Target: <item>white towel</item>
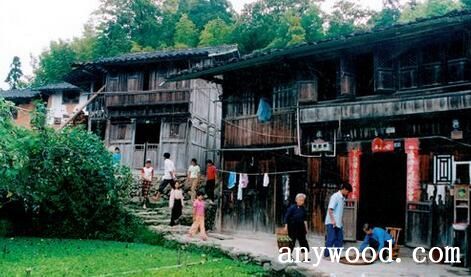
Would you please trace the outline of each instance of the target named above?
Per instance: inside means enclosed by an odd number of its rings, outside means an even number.
[[[435,186],[431,184],[430,184],[428,185],[427,186],[427,198],[428,196],[427,200],[430,200],[431,197],[433,197],[435,188]]]
[[[243,189],[241,184],[239,183],[238,187],[237,196],[237,200],[243,200]]]
[[[446,191],[445,192],[446,185],[438,185],[437,188],[437,194],[436,203],[439,204],[438,201],[439,203],[439,197],[437,196],[441,195],[442,196],[441,198],[444,204],[445,201]]]
[[[269,177],[267,173],[265,173],[263,179],[263,187],[268,187],[269,183]]]

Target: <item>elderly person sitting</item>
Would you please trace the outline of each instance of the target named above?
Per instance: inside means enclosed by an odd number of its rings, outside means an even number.
[[[306,238],[307,230],[307,223],[306,219],[307,215],[306,211],[304,207],[304,203],[306,198],[306,194],[300,193],[296,195],[295,201],[296,203],[290,206],[287,211],[284,218],[285,224],[285,229],[287,229],[288,235],[291,239],[291,243],[290,247],[292,251],[298,239],[300,247],[305,247],[309,250],[309,246]]]

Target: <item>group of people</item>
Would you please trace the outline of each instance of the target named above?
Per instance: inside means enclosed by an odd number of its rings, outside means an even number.
[[[327,212],[325,219],[326,235],[324,257],[329,257],[330,253],[329,248],[338,248],[343,247],[343,212],[346,198],[352,191],[352,186],[347,183],[342,185],[340,189],[330,197]],[[296,195],[295,199],[295,203],[288,208],[284,218],[285,224],[285,228],[291,240],[290,248],[293,250],[297,241],[301,247],[310,248],[306,237],[308,229],[307,220],[307,214],[304,205],[306,194],[301,193]],[[365,237],[359,249],[361,253],[367,246],[371,247],[379,252],[387,243],[387,241],[392,240],[391,235],[385,230],[381,228],[372,226],[371,224],[365,223],[362,230],[365,232]]]
[[[199,230],[202,239],[206,241],[207,237],[205,230],[205,193],[210,202],[214,201],[214,192],[217,174],[217,170],[212,160],[207,160],[206,185],[203,193],[199,188],[199,183],[201,175],[201,169],[196,159],[192,159],[187,171],[187,181],[190,186],[191,201],[193,202],[193,222],[188,235],[193,236]],[[158,201],[169,185],[171,188],[169,198],[169,205],[171,212],[170,226],[174,226],[178,224],[181,216],[184,204],[184,194],[181,183],[177,180],[175,164],[171,159],[170,153],[164,153],[164,174],[156,194],[153,200]],[[141,189],[142,206],[145,210],[150,199],[149,193],[152,186],[152,182],[154,177],[154,170],[151,160],[146,160],[145,165],[141,170],[141,178],[142,182]]]

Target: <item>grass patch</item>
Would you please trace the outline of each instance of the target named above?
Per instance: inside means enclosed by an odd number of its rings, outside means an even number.
[[[239,262],[219,255],[205,254],[194,249],[186,249],[181,246],[172,249],[167,247],[137,243],[125,243],[109,241],[26,238],[0,238],[0,271],[2,276],[121,276],[245,276],[264,275],[263,269],[259,266]]]

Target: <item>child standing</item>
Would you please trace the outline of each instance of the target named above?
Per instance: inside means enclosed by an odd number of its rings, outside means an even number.
[[[171,217],[170,226],[172,226],[176,225],[178,220],[182,214],[182,210],[184,202],[183,192],[181,189],[180,183],[176,182],[175,184],[175,188],[172,189],[170,193],[169,206],[171,210]]]
[[[148,202],[148,198],[150,187],[151,189],[152,182],[154,175],[154,170],[152,166],[151,160],[146,160],[145,166],[141,169],[142,189],[142,193],[141,193],[143,200],[143,208],[146,209],[146,203]]]
[[[193,205],[193,223],[189,231],[189,236],[191,237],[195,235],[199,228],[201,239],[203,240],[207,240],[207,236],[205,230],[205,208],[204,193],[198,190],[197,194],[197,198],[194,202]]]

